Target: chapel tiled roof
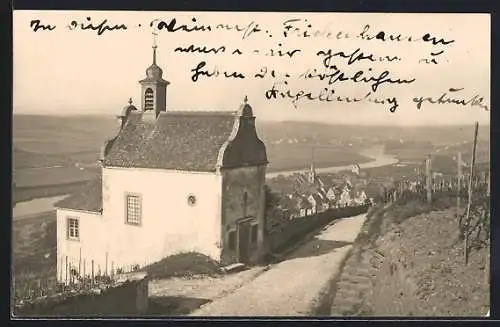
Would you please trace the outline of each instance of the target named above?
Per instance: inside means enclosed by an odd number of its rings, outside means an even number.
[[[101,212],[102,208],[102,180],[100,174],[99,177],[92,180],[86,183],[71,195],[63,199],[55,204],[56,207],[61,208],[79,210],[89,211],[94,212]]]
[[[105,157],[103,162],[105,166],[167,169],[194,171],[215,171],[218,160],[219,151],[231,134],[236,118],[236,112],[222,111],[165,111],[153,122],[147,122],[143,121],[141,112],[131,112],[123,128],[115,139],[106,146]]]

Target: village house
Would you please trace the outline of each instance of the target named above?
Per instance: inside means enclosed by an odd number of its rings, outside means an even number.
[[[324,176],[324,179],[317,175],[315,169],[313,160],[308,171],[300,173],[296,173],[292,176],[293,180],[293,187],[294,191],[283,196],[283,200],[280,203],[280,209],[289,211],[291,219],[312,216],[334,208],[363,205],[369,203],[369,199],[365,191],[360,188],[360,185],[353,187],[350,176],[344,176],[340,178],[335,178]],[[364,180],[357,180],[358,184],[365,186]]]
[[[142,96],[140,108],[136,108],[131,100],[118,117],[121,127],[116,137],[105,143],[101,157],[100,177],[83,190],[57,204],[57,236],[58,280],[64,279],[68,268],[90,275],[91,269],[96,273],[109,274],[116,270],[152,263],[177,253],[194,251],[207,255],[223,264],[257,262],[263,257],[265,194],[264,190],[267,161],[266,147],[257,135],[253,111],[246,98],[238,111],[174,111],[167,108],[167,87],[170,83],[163,79],[163,71],[156,63],[156,46],[153,46],[153,63],[146,71],[146,78],[140,81]]]

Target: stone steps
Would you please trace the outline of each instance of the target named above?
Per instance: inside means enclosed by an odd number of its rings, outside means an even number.
[[[240,272],[247,269],[248,268],[245,264],[241,263],[236,263],[223,267],[222,270],[226,273],[233,273]]]
[[[345,288],[338,289],[335,295],[335,298],[339,298],[339,299],[343,298],[354,297],[352,298],[361,297],[365,290],[361,288],[353,288],[343,287]]]
[[[369,266],[363,265],[362,265],[355,267],[356,266],[351,266],[347,267],[343,270],[342,274],[352,275],[371,276],[373,272],[373,268]]]
[[[337,290],[346,289],[351,289],[364,290],[368,288],[370,286],[357,283],[355,283],[345,280],[341,281],[340,281],[336,283]]]
[[[349,307],[349,308],[360,304],[364,301],[363,300],[361,297],[348,297],[338,298],[336,297],[333,304],[336,308]]]
[[[336,300],[332,306],[331,311],[331,315],[334,316],[343,316],[347,314],[344,314],[350,312],[355,311],[352,309],[357,309],[358,307],[362,305],[363,301],[361,298],[342,298],[344,299],[340,299]]]

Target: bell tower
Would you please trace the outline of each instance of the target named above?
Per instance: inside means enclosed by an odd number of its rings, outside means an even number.
[[[311,185],[312,184],[316,181],[316,174],[314,160],[314,148],[312,148],[312,159],[310,168],[308,177],[308,181]]]
[[[141,84],[141,108],[143,112],[143,117],[149,117],[156,119],[160,113],[166,111],[166,91],[167,87],[170,83],[162,78],[163,72],[161,68],[156,63],[156,56],[157,46],[156,38],[157,34],[153,33],[154,38],[152,47],[153,51],[153,64],[146,69],[146,78],[138,82]]]

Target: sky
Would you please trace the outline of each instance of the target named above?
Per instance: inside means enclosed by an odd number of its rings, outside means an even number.
[[[284,13],[180,12],[14,11],[13,26],[13,69],[13,114],[27,113],[59,115],[92,114],[117,115],[130,98],[140,107],[141,92],[138,81],[145,77],[145,71],[152,61],[153,30],[149,22],[162,20],[168,23],[176,18],[176,25],[194,26],[193,17],[198,25],[258,26],[258,30],[244,37],[244,31],[214,29],[203,32],[157,30],[157,63],[163,70],[165,79],[170,82],[167,92],[167,110],[237,110],[246,96],[258,120],[300,120],[347,124],[389,124],[400,125],[489,123],[489,112],[478,106],[461,106],[454,104],[424,104],[418,110],[412,98],[419,97],[436,99],[451,88],[462,90],[453,93],[455,98],[466,100],[476,95],[484,98],[483,104],[490,106],[490,16],[485,14]],[[410,83],[382,83],[374,92],[370,83],[347,81],[328,84],[325,80],[300,78],[301,74],[314,69],[319,73],[326,72],[322,55],[317,55],[318,51],[351,54],[357,49],[366,56],[371,54],[374,61],[367,59],[348,63],[348,58],[334,57],[329,64],[349,77],[362,70],[363,76],[376,78],[386,70],[392,80],[415,80]],[[281,90],[290,89],[292,95],[302,91],[316,95],[325,88],[329,92],[334,88],[336,96],[366,98],[388,99],[396,98],[398,105],[394,113],[389,111],[390,103],[378,104],[365,100],[355,103],[300,100],[293,103],[291,99],[267,99],[266,94],[274,85]],[[126,24],[127,30],[106,31],[100,35],[92,29],[71,28],[71,22],[99,25],[105,18],[108,26]],[[388,41],[389,35],[411,36],[417,40],[427,33],[439,40],[454,41],[446,45],[420,41]],[[191,81],[192,71],[202,61],[206,62],[205,69],[222,71],[216,78],[200,76],[196,82]],[[210,48],[226,47],[217,54],[181,53],[173,50],[192,45]],[[290,25],[317,35],[305,38],[294,33],[283,36],[285,21],[295,19]],[[30,22],[38,18],[41,23],[55,25],[55,29],[33,31]],[[292,56],[269,56],[269,49],[288,51],[296,50]],[[224,71],[243,73],[244,79],[222,77]],[[366,40],[359,35],[369,25],[365,35],[382,36],[386,41],[378,39]],[[438,64],[418,63],[423,58],[436,58]],[[268,68],[265,78],[253,77],[264,67]],[[397,57],[393,62],[377,58]],[[236,48],[243,54],[232,54]],[[341,30],[343,38],[336,37]],[[276,77],[270,76],[273,69]]]

